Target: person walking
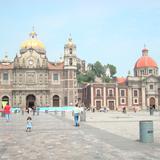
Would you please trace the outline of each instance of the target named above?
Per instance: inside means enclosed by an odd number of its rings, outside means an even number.
[[[79,107],[78,106],[77,104],[73,111],[74,116],[74,120],[75,126],[76,127],[80,126],[79,122],[79,118],[81,111]]]
[[[11,107],[8,102],[4,108],[4,112],[7,123],[8,122],[10,121]]]

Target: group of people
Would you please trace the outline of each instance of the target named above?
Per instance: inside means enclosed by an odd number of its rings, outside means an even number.
[[[3,114],[6,120],[6,122],[9,122],[11,119],[11,114],[12,110],[11,112],[11,107],[8,102],[7,103],[4,107],[2,111],[2,116]],[[27,118],[26,131],[27,132],[31,132],[32,126],[32,119],[29,115]]]
[[[74,123],[75,127],[79,127],[81,125],[79,124],[80,118],[80,114],[84,111],[82,110],[84,109],[79,106],[77,104],[73,111],[74,121]],[[11,107],[8,102],[3,109],[3,112],[5,116],[6,122],[9,122],[11,118],[10,116],[11,114]],[[30,115],[27,117],[26,130],[26,132],[31,132],[32,126],[32,119]],[[29,115],[30,111],[30,108],[28,108],[30,107],[26,108],[26,111]],[[33,108],[32,110],[33,112],[33,116],[36,111],[36,108]]]

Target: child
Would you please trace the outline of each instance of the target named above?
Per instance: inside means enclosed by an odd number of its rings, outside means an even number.
[[[29,117],[27,119],[27,125],[26,132],[29,132],[27,131],[31,132],[32,126],[32,119],[33,118]]]

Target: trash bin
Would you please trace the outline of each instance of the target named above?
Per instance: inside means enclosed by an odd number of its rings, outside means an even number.
[[[153,121],[147,120],[149,121],[140,121],[139,125],[140,129],[139,127],[140,138],[140,142],[147,143],[152,143],[153,141]]]

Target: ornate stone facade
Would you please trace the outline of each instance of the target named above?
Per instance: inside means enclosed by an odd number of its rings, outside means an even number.
[[[21,53],[17,54],[13,61],[9,61],[6,56],[0,63],[0,105],[3,101],[7,101],[13,106],[25,107],[27,106],[32,107],[33,105],[38,106],[62,106],[75,105],[78,100],[77,82],[76,75],[77,65],[76,46],[73,42],[71,36],[65,45],[64,50],[64,56],[62,61],[56,62],[50,62],[47,58],[46,51],[44,46],[42,42],[37,39],[37,35],[34,31],[30,33],[30,38],[21,45],[20,52]]]
[[[88,107],[99,109],[102,107],[107,107],[112,110],[120,110],[124,107],[125,107],[130,110],[134,109],[135,110],[147,109],[150,106],[155,106],[156,109],[160,109],[160,77],[158,74],[158,67],[156,63],[152,58],[148,56],[148,49],[144,48],[142,51],[142,57],[139,58],[135,64],[134,71],[134,76],[129,75],[125,78],[119,78],[113,79],[111,83],[89,83],[84,86],[82,90],[82,100],[84,104]]]

